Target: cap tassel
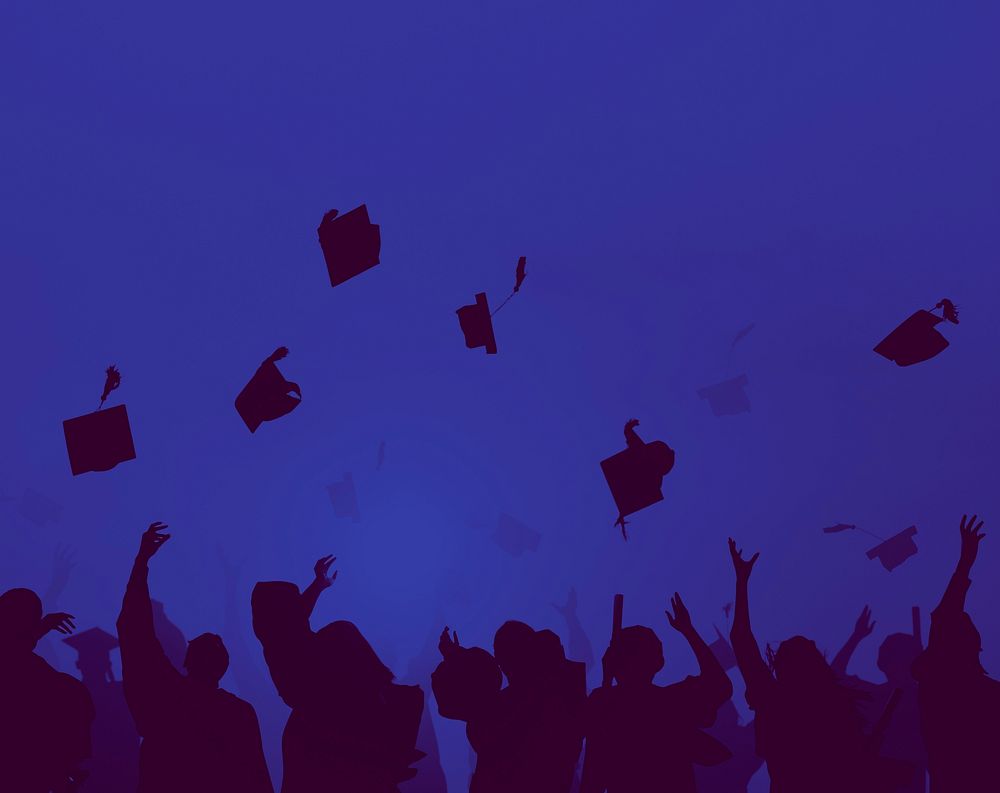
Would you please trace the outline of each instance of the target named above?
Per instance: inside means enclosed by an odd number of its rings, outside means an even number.
[[[98,410],[102,409],[104,403],[111,392],[120,386],[121,378],[120,373],[113,364],[106,369],[106,379]]]

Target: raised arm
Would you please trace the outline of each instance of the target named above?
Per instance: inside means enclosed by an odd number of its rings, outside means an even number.
[[[959,561],[942,598],[934,614],[940,617],[949,616],[956,616],[964,611],[967,592],[971,583],[970,574],[978,553],[979,544],[986,535],[979,530],[984,526],[983,521],[976,522],[978,516],[974,514],[970,520],[963,514],[960,525],[961,548]]]
[[[575,588],[571,588],[565,606],[553,604],[554,608],[563,616],[567,624],[569,633],[568,638],[568,653],[572,659],[584,662],[589,671],[594,662],[594,656],[592,646],[579,620],[577,612],[577,594]]]
[[[337,570],[330,575],[328,571],[337,558],[333,556],[327,556],[318,560],[314,566],[314,579],[304,591],[302,595],[303,604],[306,615],[310,618],[321,593],[332,585],[337,576]]]
[[[148,562],[172,536],[163,532],[167,525],[155,521],[143,534],[127,586],[117,624],[122,660],[123,685],[130,709],[141,734],[145,732],[150,710],[170,702],[169,688],[181,675],[170,662],[155,634],[151,600],[148,585]]]
[[[852,633],[831,663],[831,669],[840,677],[847,676],[847,670],[851,657],[861,642],[872,633],[875,623],[871,618],[870,608],[866,604],[857,620]]]
[[[728,544],[736,576],[736,592],[733,623],[730,636],[737,662],[749,693],[751,689],[763,685],[769,685],[773,679],[769,669],[761,655],[759,647],[751,628],[748,597],[748,582],[753,567],[759,556],[759,552],[754,554],[749,561],[742,558],[742,549],[737,549],[734,539],[730,538]]]
[[[710,711],[711,718],[714,722],[715,712],[725,701],[731,698],[733,691],[731,680],[708,645],[694,627],[690,615],[679,594],[675,592],[671,602],[672,614],[668,609],[665,613],[671,626],[687,640],[699,664],[699,675],[698,680],[706,711]]]

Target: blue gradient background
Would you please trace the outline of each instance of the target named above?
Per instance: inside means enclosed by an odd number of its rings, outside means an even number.
[[[315,557],[336,552],[341,576],[317,616],[353,618],[398,672],[444,622],[458,628],[464,642],[486,644],[506,616],[563,630],[551,605],[577,586],[582,620],[599,655],[608,634],[612,593],[626,593],[626,622],[654,625],[666,643],[665,681],[693,670],[693,658],[661,616],[669,593],[681,590],[702,630],[720,623],[733,585],[725,537],[762,552],[751,591],[759,638],[775,641],[801,631],[833,653],[867,602],[879,623],[853,668],[873,677],[875,649],[886,631],[908,630],[910,605],[934,606],[957,554],[956,524],[964,510],[997,520],[998,252],[1000,9],[995,3],[628,2],[386,3],[42,3],[13,0],[0,13],[3,122],[0,126],[0,317],[4,354],[2,487],[10,497],[31,486],[65,506],[61,522],[38,531],[4,502],[1,583],[45,589],[56,543],[78,547],[78,566],[60,604],[86,626],[112,627],[139,532],[152,520],[168,521],[175,537],[155,561],[152,589],[187,636],[221,627],[223,591],[216,546],[240,563],[246,591],[258,578],[308,581]],[[623,446],[622,424],[635,415],[645,440],[664,439],[678,450],[663,502],[635,516],[628,545],[612,526],[616,512],[597,463]],[[95,408],[107,364],[118,364],[139,458],[107,473],[70,476],[61,421]],[[324,211],[365,203],[382,230],[382,265],[331,291],[314,231]],[[870,350],[897,322],[946,295],[960,305],[963,323],[943,329],[953,345],[933,361],[900,370]],[[299,410],[249,435],[232,401],[263,358],[281,344],[292,350],[280,369],[304,389]],[[464,349],[454,310],[484,289],[494,305],[510,291],[517,256],[529,257],[524,289],[496,318],[499,355]],[[730,339],[750,321],[757,327],[734,353],[731,373],[748,372],[752,413],[717,419],[695,391],[726,376]],[[869,537],[819,531],[841,520],[887,535],[916,523],[920,553],[891,574],[865,558]],[[1000,549],[985,543],[969,607],[984,634],[986,668],[1000,670],[1000,634],[986,607],[997,597]],[[514,559],[492,544],[489,527],[503,510],[543,533],[539,552]],[[335,519],[324,488],[350,470],[358,483],[362,523]],[[461,725],[438,722],[451,785],[461,790],[468,762]],[[387,442],[385,468],[374,471],[379,440]]]

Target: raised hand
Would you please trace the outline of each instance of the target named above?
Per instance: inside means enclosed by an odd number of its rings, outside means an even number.
[[[147,562],[172,535],[163,533],[164,529],[168,528],[167,524],[158,521],[151,524],[143,534],[141,540],[137,559]]]
[[[287,347],[282,346],[276,349],[268,359],[269,361],[274,362],[284,359],[288,355],[289,351]]]
[[[979,544],[986,535],[980,531],[984,524],[982,520],[976,525],[977,515],[973,515],[971,519],[967,519],[967,515],[963,515],[960,525],[961,547],[960,564],[967,569],[971,568],[977,557]]]
[[[338,572],[335,570],[330,576],[329,569],[336,560],[335,556],[329,555],[319,559],[314,565],[315,581],[322,590],[331,586],[334,580],[336,580]]]
[[[694,630],[690,615],[679,594],[675,592],[671,600],[671,607],[673,610],[673,614],[668,610],[664,610],[669,623],[672,627],[683,635],[687,635]]]
[[[443,658],[447,658],[454,654],[460,647],[459,641],[457,636],[457,632],[453,632],[449,636],[449,627],[446,625],[439,639],[438,648]]]
[[[866,604],[856,622],[853,633],[853,637],[859,640],[865,638],[871,634],[875,625],[875,621],[871,619],[871,611]]]
[[[735,541],[729,537],[728,544],[730,553],[736,574],[738,580],[748,580],[752,571],[752,569],[759,556],[759,552],[756,553],[748,560],[743,559],[743,549],[737,549]]]
[[[39,634],[42,637],[49,632],[54,630],[62,634],[67,635],[72,634],[76,628],[73,615],[61,612],[56,612],[45,615],[42,619]]]

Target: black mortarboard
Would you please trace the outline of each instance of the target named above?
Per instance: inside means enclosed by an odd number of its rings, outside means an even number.
[[[461,307],[456,311],[465,339],[466,346],[470,348],[485,347],[488,354],[497,354],[497,349],[491,317],[487,301],[486,294],[481,292],[475,295],[476,303]]]
[[[541,536],[539,532],[525,525],[509,515],[502,513],[499,518],[495,532],[492,536],[497,545],[512,556],[520,556],[526,551],[537,551]]]
[[[62,506],[52,501],[46,497],[27,487],[17,507],[20,514],[32,523],[40,527],[49,522],[55,522],[59,520],[62,510]]]
[[[709,648],[724,670],[728,670],[737,666],[737,660],[733,649],[729,642],[719,630],[716,626],[713,625],[718,638],[710,644]]]
[[[942,309],[943,316],[940,317],[930,311],[920,310],[914,313],[904,321],[874,348],[875,352],[894,362],[899,366],[907,366],[927,360],[937,355],[950,344],[935,327],[945,319],[954,324],[958,324],[958,310],[950,300],[943,299],[934,307]]]
[[[335,514],[338,518],[349,517],[356,523],[360,521],[360,515],[356,491],[351,473],[345,473],[343,481],[334,483],[327,486],[330,499]]]
[[[644,443],[633,430],[639,421],[631,420],[626,424],[625,431],[627,445],[626,449],[604,460],[600,464],[619,511],[616,525],[620,525],[625,537],[624,518],[663,499],[661,488],[663,477],[672,470],[675,460],[675,453],[666,443],[659,441]]]
[[[77,651],[81,661],[100,662],[105,662],[109,659],[111,651],[119,646],[118,639],[100,628],[95,627],[71,636],[62,641]]]
[[[335,286],[379,264],[380,244],[380,227],[370,222],[366,205],[362,205],[338,217],[337,210],[332,210],[324,216],[317,231],[328,269],[331,285]]]
[[[718,416],[733,415],[750,411],[751,407],[745,388],[748,384],[747,374],[742,374],[736,377],[699,389],[697,393],[701,399],[707,399],[714,415]]]
[[[841,523],[831,526],[827,527],[823,529],[823,533],[837,533],[848,530],[852,530],[857,527],[853,524],[846,524]]]
[[[281,347],[262,363],[254,375],[236,398],[235,407],[251,433],[254,433],[261,423],[279,418],[291,412],[301,403],[302,396],[298,384],[285,380],[275,362],[282,359],[288,354],[287,348]]]
[[[135,459],[136,454],[125,405],[119,405],[108,409],[103,409],[62,422],[73,476],[93,471],[107,471],[124,461]]]
[[[912,537],[918,532],[916,526],[911,526],[884,541],[867,552],[868,559],[873,559],[877,557],[885,568],[890,571],[901,565],[904,561],[917,553],[918,549]]]

